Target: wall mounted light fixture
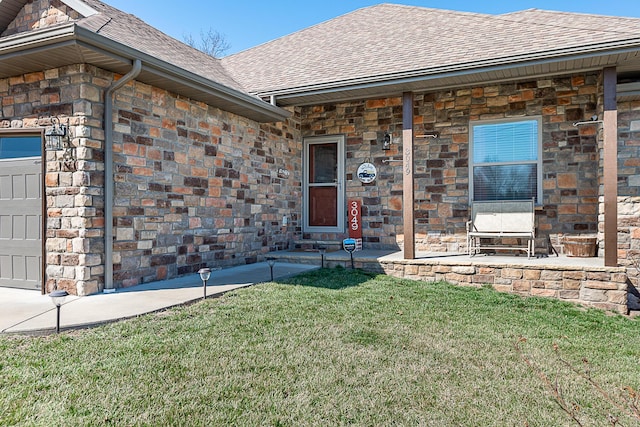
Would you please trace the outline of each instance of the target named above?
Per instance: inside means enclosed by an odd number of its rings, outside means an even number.
[[[75,149],[70,140],[69,129],[68,125],[63,125],[57,117],[51,117],[52,126],[45,131],[45,151],[64,151],[61,159],[59,160],[66,170],[75,170],[75,164],[76,160],[75,155]]]
[[[59,151],[65,148],[64,140],[67,136],[67,126],[61,124],[59,119],[55,117],[51,118],[52,126],[45,131],[45,149],[48,151]]]
[[[383,150],[389,150],[391,149],[392,137],[388,132],[385,132],[384,137],[383,135],[382,146]]]

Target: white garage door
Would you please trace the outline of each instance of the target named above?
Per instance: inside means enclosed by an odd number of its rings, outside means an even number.
[[[4,136],[0,133],[0,286],[28,289],[41,289],[42,265],[42,189],[41,136]]]

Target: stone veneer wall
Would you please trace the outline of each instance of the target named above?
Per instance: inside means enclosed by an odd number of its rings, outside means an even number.
[[[6,36],[47,27],[79,19],[81,16],[75,11],[59,0],[29,0],[24,6],[13,21],[8,25],[6,30],[0,36]]]
[[[293,238],[294,227],[282,227],[282,218],[286,216],[297,222],[301,196],[301,147],[296,117],[284,123],[262,124],[195,102],[184,99],[162,90],[137,82],[126,86],[117,93],[114,108],[115,125],[114,132],[115,204],[114,281],[117,285],[126,286],[193,273],[205,266],[226,266],[258,262],[267,251],[287,249]],[[278,177],[279,168],[289,171],[289,178]]]
[[[432,251],[461,251],[466,249],[465,225],[469,214],[469,121],[541,116],[543,123],[543,202],[536,212],[539,235],[550,235],[555,242],[563,233],[596,233],[598,216],[598,156],[595,126],[572,127],[573,122],[586,119],[597,112],[600,77],[597,73],[534,80],[500,85],[482,86],[414,95],[414,130],[416,134],[438,132],[439,138],[415,139],[415,208],[417,249]],[[402,184],[401,163],[385,164],[381,161],[389,156],[401,160],[402,112],[401,97],[303,107],[301,113],[303,136],[342,134],[347,135],[347,198],[360,198],[363,203],[363,235],[365,248],[394,248],[402,239]],[[355,175],[358,164],[370,159],[378,169],[379,177],[373,184],[361,184]],[[391,150],[385,153],[381,148],[380,139],[384,131],[390,132],[395,140]],[[307,238],[320,238],[311,233]]]
[[[116,93],[114,120],[115,201],[114,212],[114,266],[116,286],[125,286],[192,273],[203,266],[223,266],[256,262],[266,251],[286,249],[293,239],[294,227],[281,227],[284,214],[296,222],[299,216],[301,157],[298,119],[296,115],[286,123],[262,124],[191,101],[140,83],[130,83]],[[78,161],[72,169],[59,163],[60,153],[46,152],[45,198],[46,212],[45,247],[46,290],[65,289],[71,293],[83,295],[99,291],[104,286],[104,131],[102,127],[105,91],[114,79],[113,74],[91,66],[77,65],[0,80],[1,129],[43,128],[51,125],[51,118],[56,117],[69,126]],[[281,168],[290,172],[289,178],[279,178],[277,172]]]
[[[43,201],[46,207],[45,250],[46,292],[56,288],[66,290],[74,294],[84,294],[96,292],[103,280],[104,269],[102,254],[104,250],[103,184],[104,180],[102,146],[102,111],[101,91],[111,82],[111,75],[90,66],[75,65],[0,80],[0,99],[2,103],[2,116],[0,123],[1,129],[18,129],[33,128],[38,130],[51,125],[51,118],[56,117],[69,126],[72,143],[77,147],[75,151],[77,161],[73,167],[67,168],[59,162],[61,153],[46,152],[45,194]]]
[[[640,101],[618,102],[618,246],[618,255],[621,263],[627,265],[633,264],[634,260],[640,263]]]
[[[629,288],[628,307],[633,310],[640,310],[640,167],[640,101],[626,101],[618,103],[618,252],[619,264],[626,266],[629,279]]]
[[[397,277],[428,281],[438,281],[442,280],[455,284],[473,286],[490,285],[498,291],[527,296],[551,297],[565,301],[624,314],[628,314],[627,301],[627,275],[623,268],[598,269],[578,268],[571,269],[564,266],[544,266],[484,265],[454,265],[402,262],[381,262],[381,269],[387,274]]]
[[[454,260],[442,261],[442,257],[425,257],[414,260],[395,259],[391,257],[374,258],[361,256],[355,251],[353,267],[376,273],[382,273],[396,277],[429,282],[444,281],[463,286],[491,286],[497,291],[526,296],[548,297],[623,314],[634,308],[627,304],[627,273],[625,267],[604,267],[546,264],[542,261],[525,265],[513,263],[492,262],[489,256],[483,260],[458,257]],[[327,253],[324,259],[325,267],[334,268],[338,266],[350,269],[351,263],[345,252]],[[278,260],[284,262],[299,262],[320,265],[320,256],[308,256],[300,257],[293,253],[277,255]]]
[[[267,251],[287,248],[296,228],[280,226],[285,215],[296,225],[299,216],[301,158],[298,116],[284,124],[263,125],[140,83],[130,84],[116,93],[114,140],[115,199],[114,214],[114,285],[124,286],[191,273],[206,265],[228,265],[255,262]],[[104,130],[102,126],[105,90],[114,79],[114,75],[84,64],[0,80],[1,118],[0,126],[4,128],[49,127],[54,116],[69,124],[78,161],[74,169],[66,168],[56,160],[59,154],[46,153],[46,291],[56,288],[83,295],[99,291],[104,286]],[[78,19],[80,15],[58,0],[29,0],[4,32],[4,36],[60,24]],[[289,171],[289,178],[278,177],[278,169]]]

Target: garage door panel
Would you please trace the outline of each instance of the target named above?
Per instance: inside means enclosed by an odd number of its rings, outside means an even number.
[[[5,286],[32,289],[39,289],[41,285],[42,235],[42,213],[41,164],[39,159],[14,159],[0,161],[0,286]]]
[[[25,240],[41,240],[41,217],[38,215],[25,215],[25,221],[26,225],[25,236],[24,235]]]
[[[12,186],[12,176],[10,175],[0,173],[0,200],[11,200],[13,195]]]
[[[24,256],[14,255],[12,258],[12,267],[13,279],[22,280],[26,280],[26,271],[25,258]]]
[[[26,280],[38,285],[40,281],[41,275],[41,268],[40,257],[36,256],[25,256],[26,276]]]
[[[25,193],[27,199],[31,199],[40,200],[41,198],[41,185],[39,177],[41,175],[38,173],[31,174],[25,175]]]
[[[12,237],[12,217],[9,215],[0,215],[0,239],[11,239]]]
[[[40,240],[42,235],[41,230],[41,219],[39,215],[0,215],[0,240],[4,239],[25,240]]]
[[[9,255],[0,255],[0,279],[7,279],[11,277],[12,271],[11,265],[12,259],[13,258]]]
[[[26,228],[25,219],[26,219],[24,215],[16,215],[12,217],[12,239],[17,240],[17,239],[24,240],[26,233]]]
[[[12,200],[21,199],[26,199],[26,190],[25,179],[24,175],[20,174],[21,175],[12,175]]]

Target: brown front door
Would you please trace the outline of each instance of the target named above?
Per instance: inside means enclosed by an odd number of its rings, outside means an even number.
[[[330,136],[305,139],[305,213],[304,230],[308,232],[342,232],[344,228],[344,197],[343,186],[344,164],[344,136]]]

